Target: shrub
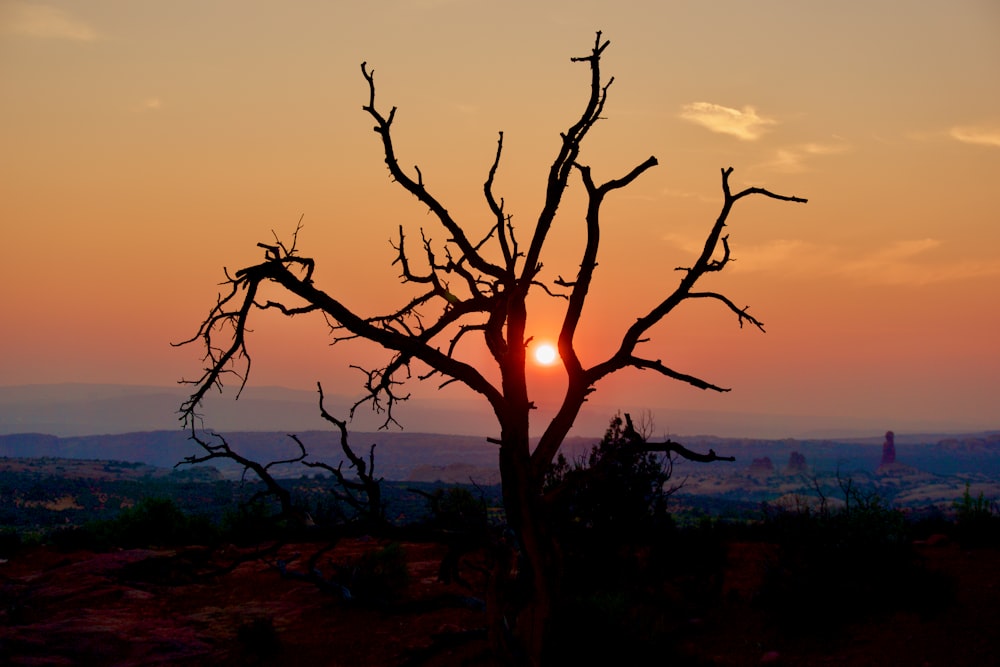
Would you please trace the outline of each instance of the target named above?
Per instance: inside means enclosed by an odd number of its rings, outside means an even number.
[[[9,558],[21,549],[23,543],[20,533],[14,530],[5,528],[0,531],[0,558]]]
[[[344,582],[346,587],[357,602],[378,604],[393,601],[400,595],[409,582],[409,575],[406,565],[405,553],[399,543],[393,542],[381,548],[366,552],[350,568],[345,569],[349,573]]]
[[[247,652],[258,659],[275,657],[282,650],[281,642],[271,616],[257,616],[240,624],[237,630],[237,638]]]
[[[779,545],[778,555],[766,572],[761,601],[779,623],[794,631],[820,633],[834,631],[849,622],[861,620],[870,615],[904,609],[930,614],[940,610],[951,598],[949,582],[924,568],[913,548],[904,514],[888,505],[874,492],[863,492],[849,485],[845,488],[846,506],[840,511],[811,511],[806,507],[800,511],[767,511],[764,529]]]
[[[478,533],[489,527],[487,502],[481,497],[477,498],[469,489],[459,486],[453,486],[446,489],[437,489],[432,493],[420,492],[426,499],[430,515],[428,522],[431,527],[448,531],[467,533]]]
[[[214,543],[218,537],[218,531],[211,521],[202,516],[190,516],[181,511],[171,498],[145,498],[131,508],[125,509],[114,519],[88,522],[82,527],[63,528],[53,532],[51,538],[54,545],[63,550],[87,549],[101,551],[116,547],[129,548]]]
[[[572,464],[560,453],[547,476],[544,484],[548,494],[552,525],[565,541],[581,540],[608,545],[642,542],[672,525],[667,509],[668,492],[664,487],[671,475],[671,462],[666,456],[642,451],[633,440],[634,435],[627,433],[621,415],[616,415],[611,421],[603,439],[582,459]]]
[[[258,501],[250,503],[243,503],[223,515],[221,523],[221,532],[224,538],[238,545],[245,546],[257,544],[278,537],[281,531],[277,518],[271,507],[265,502]]]
[[[977,497],[972,497],[969,483],[966,483],[965,490],[962,498],[954,503],[956,514],[956,529],[958,539],[961,545],[968,548],[975,547],[994,546],[1000,543],[1000,515],[994,502],[987,500],[981,491]]]
[[[675,525],[666,505],[671,491],[666,486],[672,470],[672,461],[664,455],[644,451],[635,431],[628,430],[622,416],[613,417],[602,441],[574,463],[559,455],[545,480],[551,525],[561,545],[564,570],[565,605],[553,630],[560,661],[588,664],[640,663],[651,653],[670,663],[677,629],[697,609],[718,600],[725,561],[725,546],[711,521],[683,530]]]

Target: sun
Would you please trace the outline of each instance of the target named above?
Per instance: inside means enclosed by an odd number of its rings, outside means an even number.
[[[534,352],[535,361],[540,365],[547,366],[554,364],[557,359],[558,355],[556,348],[552,344],[546,343],[541,343],[535,347]]]

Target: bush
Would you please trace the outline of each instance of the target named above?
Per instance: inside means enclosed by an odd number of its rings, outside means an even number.
[[[588,664],[641,663],[652,653],[670,663],[678,626],[719,598],[725,562],[725,546],[712,521],[682,530],[675,525],[667,507],[672,462],[664,455],[643,451],[643,439],[627,426],[621,415],[613,417],[603,439],[574,464],[559,455],[545,480],[551,526],[559,541],[564,567],[563,588],[566,598],[553,631],[560,661]]]
[[[645,541],[672,524],[667,509],[668,492],[663,487],[670,478],[671,468],[669,459],[663,455],[642,451],[634,432],[628,432],[621,416],[617,415],[612,419],[602,441],[594,446],[585,458],[571,464],[560,454],[546,477],[545,486],[550,498],[549,504],[552,524],[565,541],[582,540],[611,546]]]
[[[905,518],[902,512],[890,507],[874,492],[865,493],[850,486],[846,487],[847,505],[840,511],[812,510],[766,512],[764,531],[779,545],[778,555],[766,572],[761,601],[779,623],[796,632],[826,633],[869,616],[899,610],[911,610],[930,615],[951,601],[950,582],[924,568],[913,548]]]
[[[276,538],[280,535],[281,529],[276,516],[268,504],[258,501],[257,502],[241,504],[235,509],[228,511],[223,515],[221,523],[221,534],[227,540],[241,546],[253,545]]]
[[[981,491],[977,497],[972,497],[969,483],[966,483],[965,490],[962,498],[954,503],[956,514],[956,528],[958,540],[963,547],[971,548],[1000,545],[1000,514],[997,510],[995,503],[987,500]]]
[[[51,534],[51,540],[56,547],[65,550],[85,549],[99,551],[107,550],[115,547],[128,548],[215,543],[218,538],[218,531],[211,521],[204,517],[187,515],[179,509],[173,500],[168,498],[148,498],[142,500],[133,507],[123,510],[116,519],[87,522],[84,526],[59,529]]]
[[[282,646],[272,618],[268,616],[258,616],[241,623],[237,629],[237,638],[247,653],[258,659],[273,657],[280,653]]]
[[[5,528],[0,531],[0,558],[9,558],[19,551],[22,546],[22,542],[21,535],[15,530]]]
[[[427,522],[430,527],[451,532],[472,533],[478,534],[489,527],[488,508],[485,500],[481,497],[477,498],[469,489],[459,486],[453,486],[446,489],[437,489],[432,493],[420,492],[426,499],[430,516]]]
[[[389,602],[397,599],[409,582],[409,575],[406,565],[405,554],[400,544],[393,542],[381,548],[367,552],[360,557],[352,566],[345,569],[349,574],[345,579],[344,584],[355,600],[363,603],[378,604]]]

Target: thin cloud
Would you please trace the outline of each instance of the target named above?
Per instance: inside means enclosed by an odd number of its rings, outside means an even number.
[[[731,242],[731,258],[727,270],[736,273],[758,273],[775,272],[790,276],[820,276],[833,274],[838,264],[836,251],[831,248],[823,248],[810,242],[793,239],[776,239],[766,243],[757,245],[745,245],[737,241]],[[667,233],[661,236],[661,240],[679,250],[690,257],[692,262],[704,250],[705,237],[696,237],[685,234]],[[716,259],[722,257],[721,243],[715,255]]]
[[[438,8],[451,6],[459,4],[467,4],[466,0],[415,0],[414,5],[421,9],[438,9]]]
[[[721,196],[717,196],[709,197],[703,193],[679,190],[668,188],[660,190],[660,196],[679,199],[692,199],[703,202],[717,202],[721,201]]]
[[[755,141],[763,135],[768,126],[778,124],[775,120],[759,116],[754,108],[750,106],[746,106],[741,110],[731,108],[707,102],[694,102],[683,106],[679,117],[683,119],[702,126],[713,132],[731,135],[746,141]]]
[[[150,97],[143,100],[133,108],[134,111],[139,112],[149,112],[158,111],[162,106],[162,100],[158,97]]]
[[[852,258],[845,258],[841,252],[831,257],[836,263],[828,267],[833,273],[850,277],[861,282],[887,285],[910,286],[923,286],[936,283],[966,280],[1000,275],[1000,261],[972,259],[942,260],[934,257],[932,252],[944,246],[940,240],[929,238],[899,241]]]
[[[969,144],[1000,148],[1000,128],[993,128],[969,126],[957,126],[950,129],[949,134],[950,137],[960,142]]]
[[[841,143],[835,144],[805,143],[776,150],[773,159],[758,166],[788,173],[796,173],[808,171],[807,159],[815,157],[840,154],[849,150],[848,145]]]
[[[700,253],[704,246],[704,239],[698,240],[691,236],[670,232],[662,234],[661,239],[667,244],[679,249],[684,252],[695,256]]]
[[[46,5],[19,3],[9,3],[0,14],[0,24],[5,32],[36,38],[93,42],[99,38],[97,32],[86,23],[57,8]]]
[[[820,250],[816,247],[801,240],[787,239],[776,239],[765,244],[751,247],[738,246],[732,250],[734,270],[745,272],[757,272],[792,266],[804,269],[807,264],[802,258],[816,255]]]
[[[954,261],[940,261],[926,255],[930,252],[942,246],[941,240],[926,238],[914,240],[900,241],[844,263],[840,270],[844,274],[865,279],[881,284],[921,286],[936,283],[1000,275],[1000,262],[969,259]]]
[[[954,260],[934,258],[934,251],[944,247],[943,242],[937,239],[925,238],[899,241],[866,252],[853,254],[834,246],[825,246],[797,239],[778,239],[755,246],[747,246],[733,242],[731,271],[743,273],[777,273],[796,278],[805,276],[846,278],[856,283],[866,284],[920,287],[932,284],[1000,276],[1000,261],[966,258]],[[679,235],[664,235],[662,240],[694,256],[701,251],[702,246],[700,240]]]

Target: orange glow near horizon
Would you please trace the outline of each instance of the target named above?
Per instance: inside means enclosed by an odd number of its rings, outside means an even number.
[[[196,333],[225,274],[261,260],[260,242],[287,241],[303,215],[298,252],[316,260],[315,282],[365,318],[394,312],[417,293],[399,281],[392,240],[402,224],[417,265],[422,230],[438,252],[447,235],[415,200],[387,177],[381,144],[361,106],[369,101],[359,63],[374,66],[379,106],[396,109],[393,131],[401,166],[418,165],[425,185],[476,240],[496,221],[482,196],[500,130],[505,146],[495,183],[524,252],[544,196],[545,177],[564,132],[579,118],[590,84],[587,66],[569,59],[589,53],[597,27],[611,43],[601,64],[611,86],[600,118],[578,156],[598,185],[622,177],[652,154],[660,164],[604,200],[599,262],[577,332],[577,351],[586,367],[612,356],[628,327],[670,292],[699,252],[722,203],[719,169],[733,166],[733,189],[755,186],[810,199],[806,206],[751,198],[738,201],[727,226],[733,262],[696,289],[724,295],[765,322],[766,335],[745,326],[717,299],[692,299],[650,332],[636,354],[733,390],[707,393],[646,370],[603,380],[594,399],[625,409],[687,409],[886,419],[879,432],[932,422],[956,428],[999,428],[1000,234],[993,186],[1000,175],[1000,86],[982,84],[1000,77],[1000,7],[990,0],[920,3],[902,12],[893,4],[770,3],[764,12],[756,3],[528,2],[250,3],[220,0],[209,10],[181,3],[82,3],[54,0],[44,8],[21,0],[0,5],[0,204],[7,253],[0,267],[0,384],[121,383],[166,386],[201,369],[201,349],[169,346]],[[323,318],[266,315],[251,325],[252,384],[313,389],[317,379],[349,396],[360,391],[361,377],[351,366],[373,367],[387,358],[385,350],[353,341],[333,346]],[[573,280],[583,253],[586,194],[575,172],[543,253],[539,281]],[[559,332],[565,301],[540,291],[529,300],[529,330]],[[558,402],[565,375],[556,355],[546,365],[529,349],[539,402]],[[454,354],[497,375],[484,344],[464,337]],[[405,391],[437,398],[438,383],[413,380]]]

